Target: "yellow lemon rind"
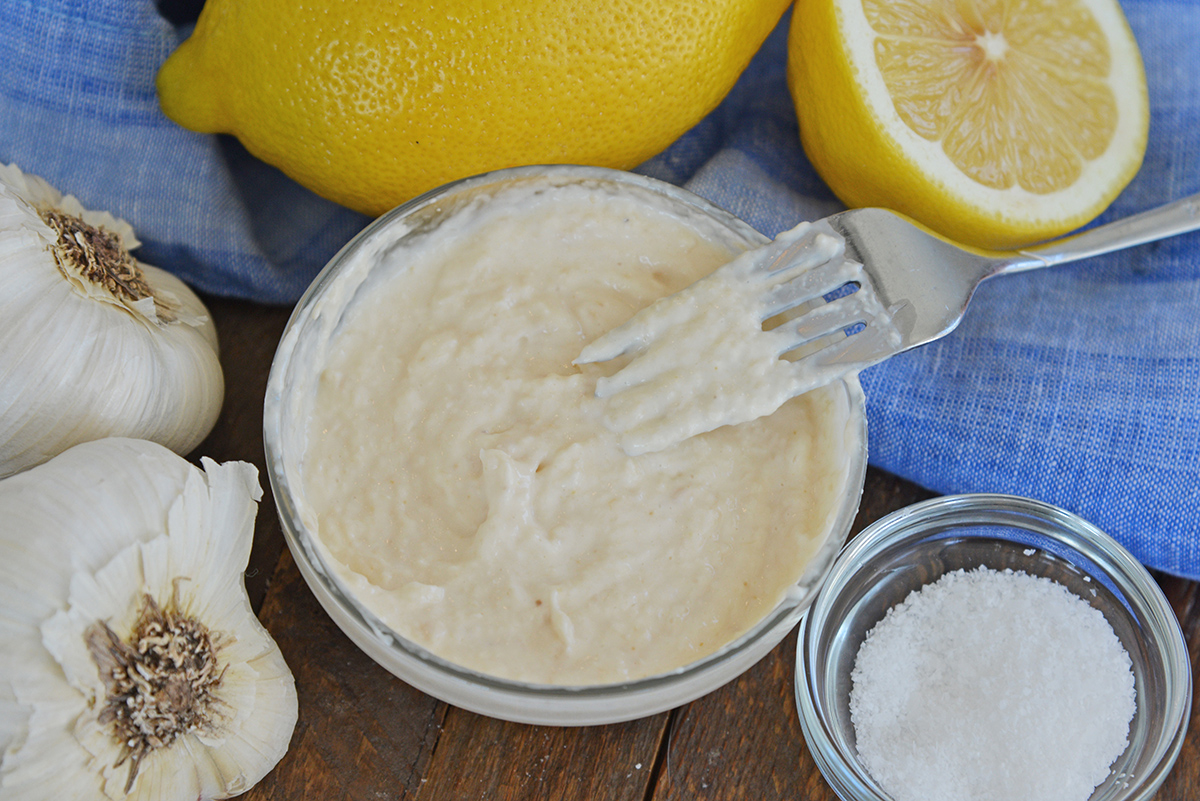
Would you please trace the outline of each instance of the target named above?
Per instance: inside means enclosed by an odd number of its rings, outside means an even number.
[[[232,133],[252,153],[324,197],[375,216],[421,193],[459,178],[520,164],[578,163],[629,169],[662,151],[720,103],[789,5],[789,0],[695,0],[686,3],[650,4],[629,0],[564,5],[502,2],[440,5],[315,2],[294,8],[284,0],[208,0],[193,35],[163,67],[158,83],[162,107],[169,117],[193,131]]]

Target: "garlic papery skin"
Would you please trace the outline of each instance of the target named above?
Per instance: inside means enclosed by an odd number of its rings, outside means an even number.
[[[111,438],[78,445],[42,465],[0,481],[0,799],[118,799],[166,801],[225,798],[245,791],[262,778],[286,752],[298,716],[295,683],[278,647],[253,613],[243,584],[260,490],[254,466],[239,462],[219,464],[205,458],[202,470],[159,445],[138,440]],[[177,623],[174,634],[154,629],[155,611]],[[128,667],[130,676],[114,675],[114,665]],[[116,721],[114,704],[131,710]],[[141,641],[143,658],[127,659]],[[144,690],[160,678],[157,694]],[[208,639],[193,637],[201,628]]]
[[[42,462],[78,443],[111,435],[153,440],[183,455],[194,449],[215,426],[225,391],[215,329],[201,300],[177,278],[164,271],[136,261],[128,252],[139,244],[128,224],[109,214],[85,210],[73,196],[64,196],[43,180],[11,166],[0,166],[0,347],[0,479]]]

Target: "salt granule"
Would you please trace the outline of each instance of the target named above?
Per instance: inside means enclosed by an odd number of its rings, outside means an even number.
[[[1131,661],[1103,614],[1056,582],[1024,573],[983,569],[953,572],[907,597],[870,631],[856,655],[849,706],[861,762],[880,786],[897,801],[1085,801],[1108,774],[1111,763],[1125,750],[1136,703]]]

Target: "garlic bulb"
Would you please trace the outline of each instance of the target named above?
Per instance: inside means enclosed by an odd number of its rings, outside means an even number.
[[[131,258],[128,251],[140,245],[128,224],[103,212],[86,211],[72,195],[65,197],[41,179],[10,165],[0,169],[0,303],[0,478],[42,462],[73,445],[107,436],[128,436],[152,440],[185,454],[202,441],[216,422],[224,392],[215,331],[200,300],[177,277]]]
[[[250,607],[242,577],[249,558],[257,500],[262,496],[253,465],[203,460],[203,471],[159,445],[139,440],[111,438],[78,445],[42,465],[0,481],[0,799],[117,799],[166,801],[223,798],[243,792],[264,776],[285,753],[298,716],[294,680],[279,650]]]

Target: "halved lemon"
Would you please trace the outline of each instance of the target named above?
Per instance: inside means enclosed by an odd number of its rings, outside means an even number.
[[[796,0],[790,31],[788,77],[799,120],[802,143],[811,162],[836,195],[850,207],[879,206],[895,209],[960,242],[986,248],[1011,248],[1060,235],[1087,223],[1105,209],[1137,172],[1145,152],[1149,115],[1145,75],[1137,44],[1117,0]]]

